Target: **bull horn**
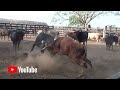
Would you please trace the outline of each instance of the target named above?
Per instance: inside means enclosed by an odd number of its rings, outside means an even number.
[[[45,46],[45,47],[41,49],[41,51],[46,49],[48,46]]]

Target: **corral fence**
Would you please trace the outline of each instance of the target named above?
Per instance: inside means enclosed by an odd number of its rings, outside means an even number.
[[[59,32],[59,36],[61,37],[65,35],[66,33],[66,32],[70,31],[68,32],[73,32],[75,28],[76,27],[64,27],[60,26],[56,26],[55,25],[54,30]]]
[[[34,25],[26,24],[22,24],[8,23],[0,23],[0,31],[3,30],[7,30],[5,31],[12,30],[10,31],[20,29],[24,31],[25,31],[25,35],[26,39],[28,37],[36,37],[38,31],[42,30],[42,31],[47,29],[48,30],[52,30],[50,29],[54,30],[54,26],[40,25]]]
[[[75,30],[81,30],[79,29],[83,30],[85,28],[81,27],[70,27],[56,26],[41,25],[36,25],[26,24],[22,24],[8,23],[0,23],[0,29],[5,29],[6,31],[11,30],[21,29],[25,31],[25,38],[30,38],[28,37],[32,38],[30,37],[36,37],[37,36],[37,32],[45,30],[54,30],[59,32],[59,35],[60,37],[65,35],[66,33],[66,32],[70,31],[68,32],[73,32]],[[98,33],[102,35],[103,39],[107,33],[111,33],[120,35],[120,28],[109,26],[104,26],[106,27],[102,29],[100,28],[88,28],[88,31],[91,35],[93,33],[98,34]]]
[[[112,33],[120,35],[120,28],[118,27],[109,26],[105,26],[105,32],[108,33]]]
[[[102,40],[103,39],[104,39],[106,35],[106,34],[110,33],[114,35],[117,34],[115,35],[120,35],[120,28],[116,27],[110,27],[112,26],[108,27],[109,26],[106,27],[105,25],[105,28],[88,28],[88,31],[89,35],[88,39],[92,39],[89,37],[93,37],[95,40],[97,36],[100,35]],[[77,28],[79,27],[64,27],[60,26],[56,26],[55,25],[54,30],[59,31],[60,35],[60,36],[64,36],[66,32],[70,31],[68,32],[74,32],[74,30],[81,30],[79,29],[83,30],[85,29],[81,27]]]

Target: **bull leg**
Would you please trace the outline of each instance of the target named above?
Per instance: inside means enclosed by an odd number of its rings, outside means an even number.
[[[9,34],[8,36],[8,42],[9,40]]]
[[[100,41],[100,39],[98,39],[98,44]]]
[[[31,51],[31,53],[36,45],[35,42],[32,47]]]
[[[1,36],[1,40],[3,40],[3,36]]]
[[[108,45],[108,50],[110,50],[110,45]]]
[[[107,51],[108,46],[106,43],[106,49]]]
[[[74,59],[76,63],[80,66],[80,73],[77,78],[86,78],[84,77],[85,75],[84,73],[85,69],[85,65],[86,65],[85,61],[81,60],[83,61],[77,60],[79,59]]]
[[[17,45],[15,43],[15,51],[16,53],[16,49]]]
[[[17,54],[17,44],[15,44],[15,57]]]
[[[106,45],[106,49],[107,51],[107,47]]]
[[[18,50],[20,50],[19,45],[20,47],[20,41],[18,41]]]
[[[80,73],[79,77],[82,79],[84,79],[86,75],[85,74],[84,72],[85,70],[84,64],[85,65],[83,62],[81,65],[80,63]]]
[[[110,48],[109,44],[107,45],[106,46],[106,50],[109,50]]]
[[[86,78],[85,69],[87,66],[87,64],[83,61],[81,61],[80,66],[81,72],[80,77],[81,79],[85,79]]]
[[[15,49],[15,43],[13,41],[13,49]]]
[[[118,43],[116,41],[116,47]]]
[[[96,41],[98,44],[98,39]]]
[[[110,50],[110,45],[108,45],[108,50]]]
[[[112,46],[112,51],[113,49],[113,44]]]
[[[87,47],[87,39],[86,41],[86,49]]]
[[[5,34],[4,36],[4,41],[5,39]]]
[[[19,50],[19,43],[17,43],[17,50]]]
[[[16,56],[15,44],[13,44],[14,55]]]
[[[1,35],[1,41],[2,39],[3,35],[2,37]]]
[[[84,47],[85,45],[85,40],[83,43]]]
[[[15,51],[14,55],[16,56],[16,43],[13,43],[13,48]]]
[[[16,51],[16,44],[15,46],[15,53]]]
[[[13,41],[13,48],[15,51],[16,53],[16,42]]]
[[[84,69],[81,65],[80,67],[80,75],[79,73],[78,78],[82,79],[80,78],[84,77]]]

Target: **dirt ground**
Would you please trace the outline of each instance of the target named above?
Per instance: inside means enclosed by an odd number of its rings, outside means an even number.
[[[30,51],[34,41],[34,39],[27,38],[22,41],[20,45],[20,50],[15,54],[12,44],[12,42],[7,40],[0,40],[0,79],[77,79],[81,79],[77,77],[80,75],[80,68],[76,63],[72,62],[69,58],[65,56],[61,56],[51,57],[49,53],[49,52],[46,51],[44,54],[41,54],[39,49],[37,46],[35,49],[31,54]],[[120,50],[119,46],[114,46],[114,50],[106,50],[105,45],[105,43],[103,42],[96,43],[95,41],[88,41],[87,52],[88,52],[87,56],[90,61],[91,59],[91,61],[93,65],[93,69],[92,69],[89,67],[85,72],[87,76],[87,79],[105,79],[116,73],[120,71]],[[38,68],[38,72],[36,74],[28,73],[30,74],[26,73],[8,74],[7,69],[9,65],[14,65],[24,67],[28,66],[31,67],[31,66],[36,67]],[[23,54],[28,53],[28,57],[23,56],[25,55]]]

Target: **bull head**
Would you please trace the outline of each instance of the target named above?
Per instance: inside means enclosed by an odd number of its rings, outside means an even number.
[[[45,46],[45,47],[41,49],[41,53],[44,53],[44,50],[49,46]]]

